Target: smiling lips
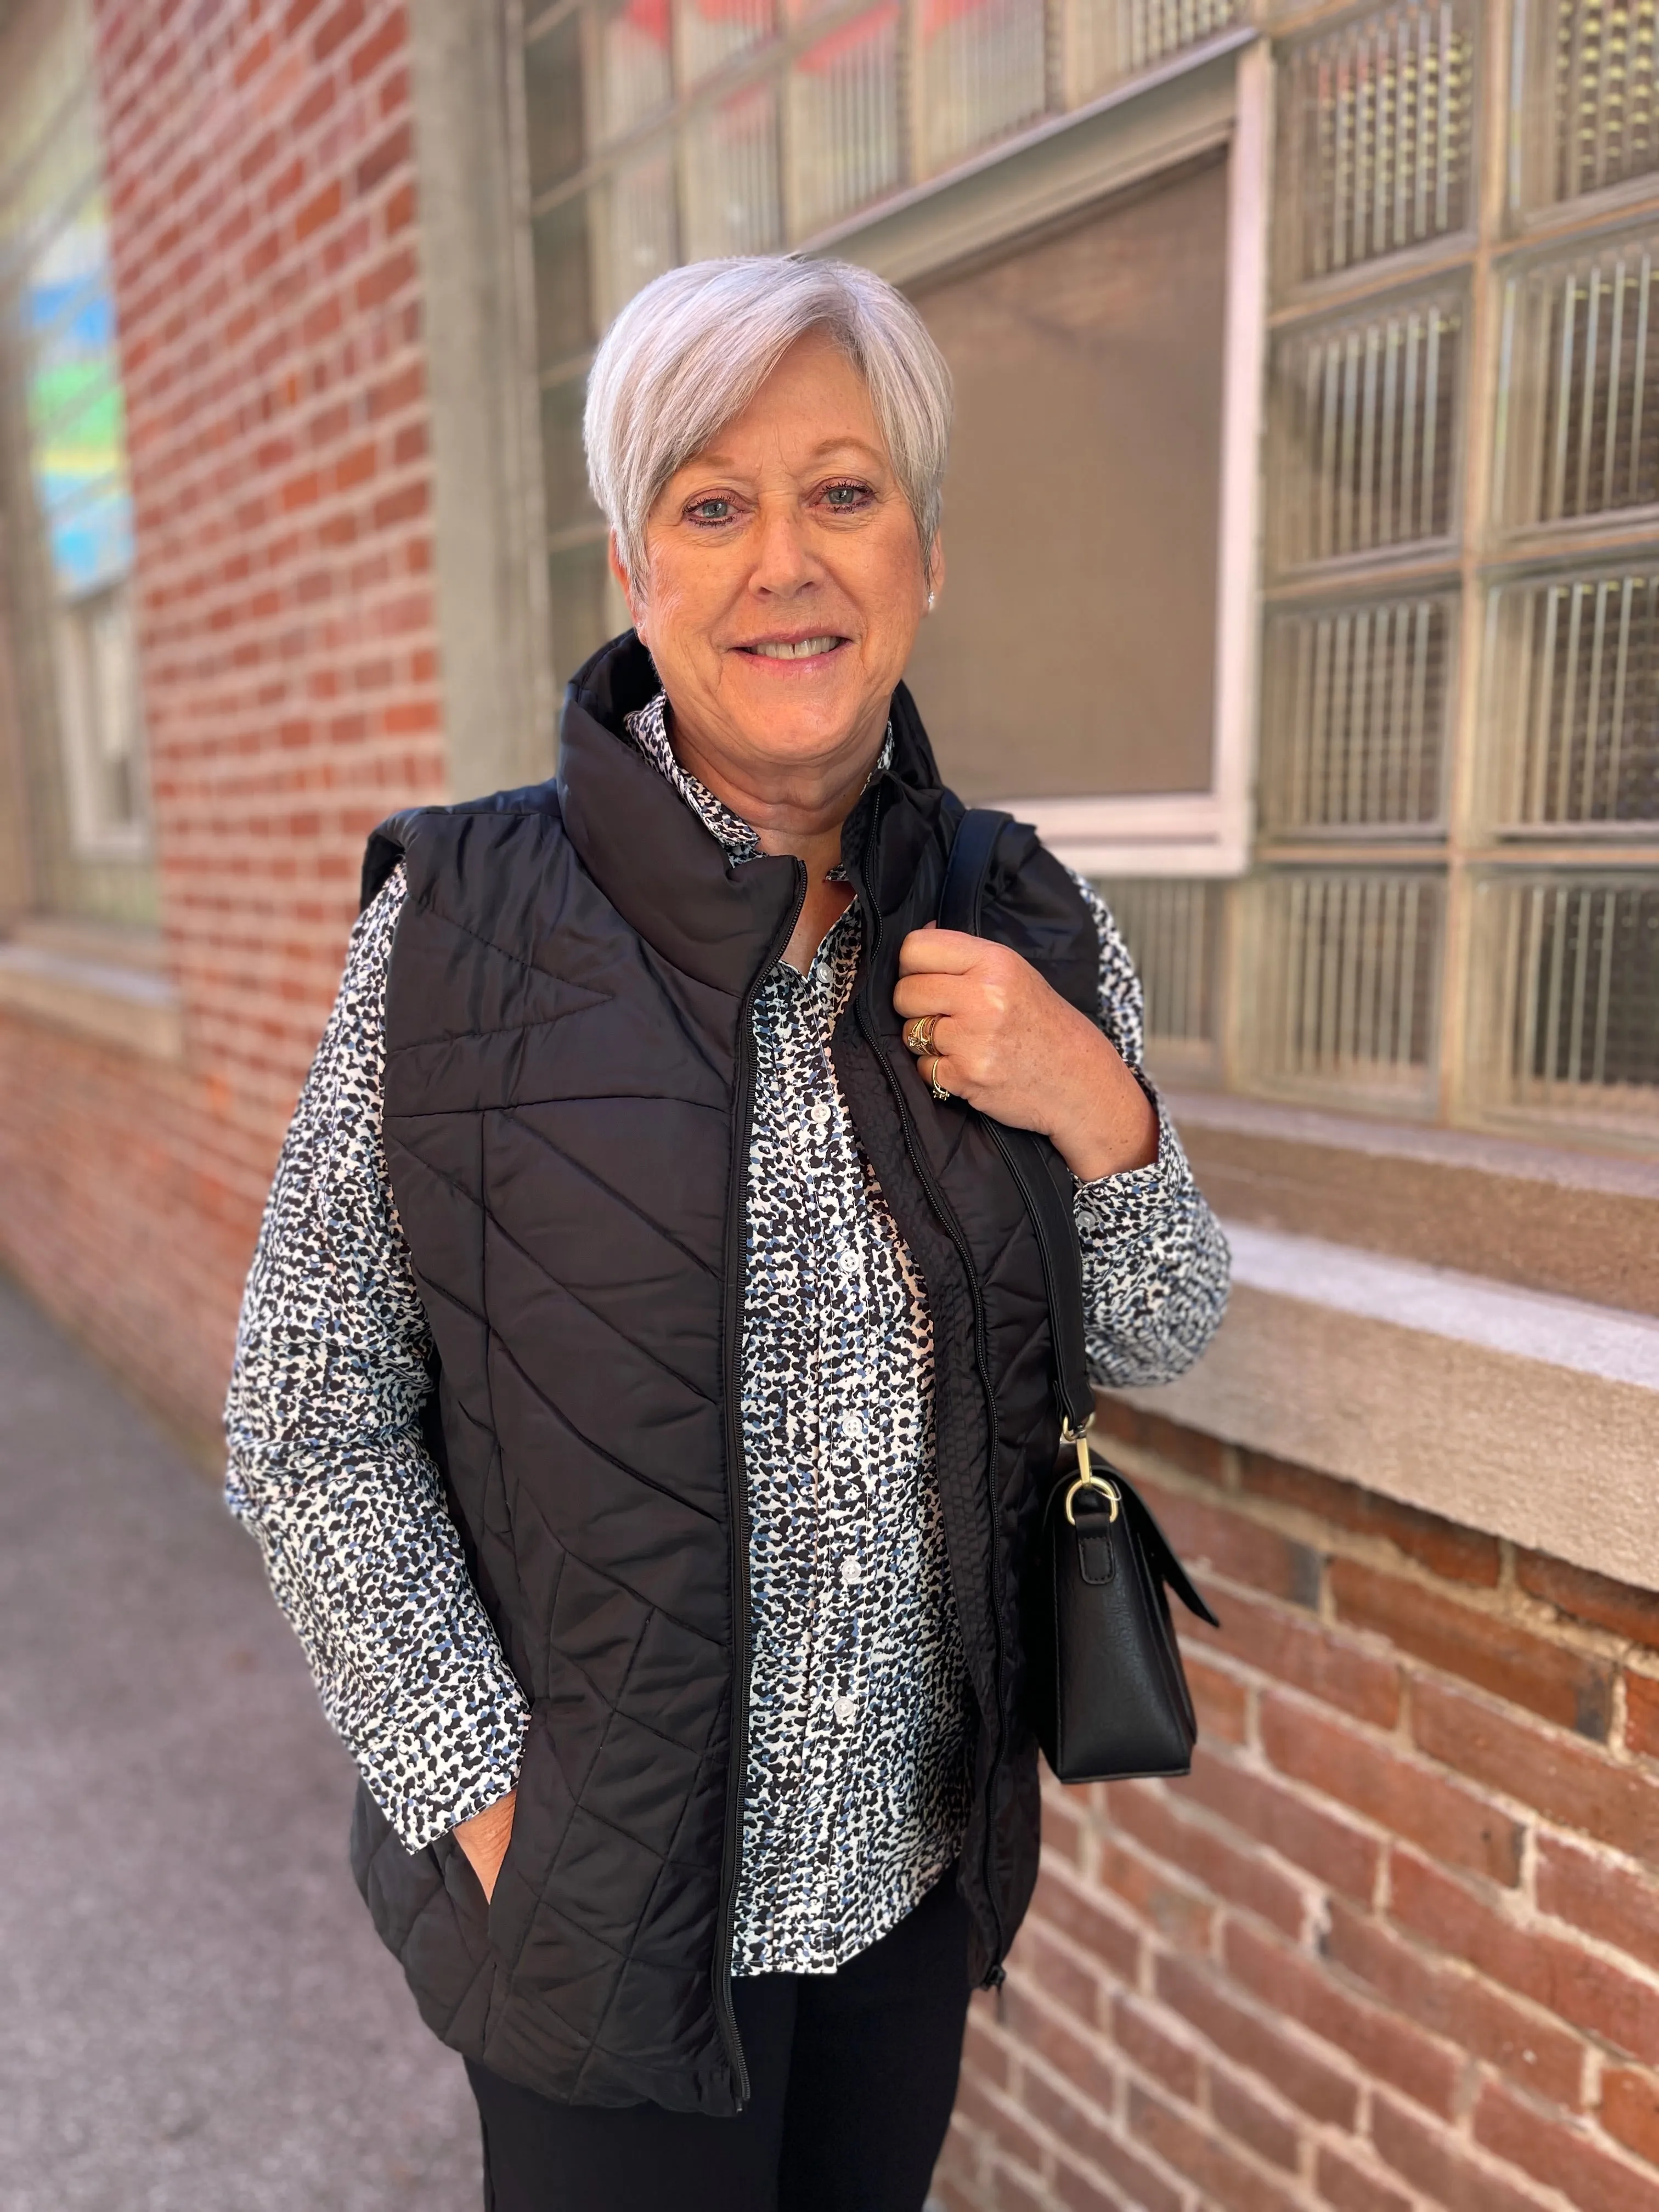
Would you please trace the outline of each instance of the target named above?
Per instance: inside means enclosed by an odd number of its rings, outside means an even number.
[[[807,638],[794,641],[768,641],[738,648],[754,656],[779,660],[798,660],[827,654],[846,641],[842,636],[830,635]]]

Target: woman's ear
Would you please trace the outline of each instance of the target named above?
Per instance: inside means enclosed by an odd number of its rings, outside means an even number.
[[[610,569],[626,602],[632,623],[641,641],[648,645],[644,625],[644,603],[642,596],[636,594],[631,577],[623,561],[617,537],[613,530],[608,538],[608,559]]]

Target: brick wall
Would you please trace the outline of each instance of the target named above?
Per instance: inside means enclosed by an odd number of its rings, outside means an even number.
[[[164,926],[185,1004],[190,1058],[183,1077],[0,1021],[0,1257],[89,1341],[130,1368],[177,1419],[204,1430],[216,1421],[240,1288],[279,1138],[337,978],[365,830],[396,805],[443,794],[406,19],[392,0],[96,1],[117,292],[135,500],[139,635]]]
[[[1048,1790],[1042,1885],[1001,1995],[975,1999],[963,2093],[938,2188],[951,2212],[1659,2212],[1659,1599],[1298,1469],[1113,1407],[1114,1455],[1135,1474],[1222,1615],[1224,1630],[1184,1637],[1205,1737],[1189,1781]]]

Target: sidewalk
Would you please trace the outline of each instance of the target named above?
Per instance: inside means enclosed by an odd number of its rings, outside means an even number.
[[[8,1873],[0,1886],[0,2212],[477,2212],[481,2197],[475,2115],[459,2063],[428,2037],[368,1923],[345,1863],[351,1771],[321,1717],[296,1644],[266,1592],[256,1552],[199,1474],[11,1288],[0,1279],[0,1820]]]

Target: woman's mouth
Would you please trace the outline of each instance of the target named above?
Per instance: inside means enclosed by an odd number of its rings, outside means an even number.
[[[846,638],[835,635],[823,635],[792,641],[781,640],[766,641],[743,647],[738,649],[755,657],[782,661],[800,660],[828,654],[847,642]]]

